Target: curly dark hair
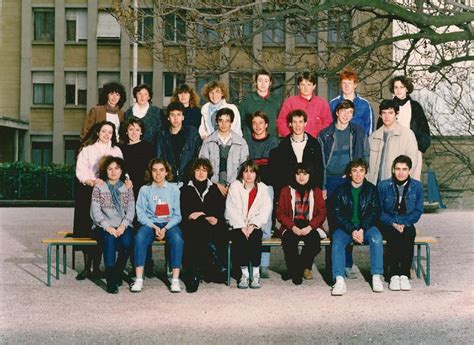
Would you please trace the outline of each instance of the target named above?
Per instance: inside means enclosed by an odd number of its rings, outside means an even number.
[[[123,159],[119,157],[109,156],[105,156],[100,160],[99,167],[99,178],[105,181],[108,179],[107,170],[109,166],[113,163],[115,163],[121,168],[122,172],[121,177],[120,175],[120,180],[124,181],[126,172],[125,165],[125,163]]]
[[[345,171],[345,175],[348,176],[352,175],[351,174],[351,170],[354,168],[358,167],[362,167],[364,168],[366,173],[368,172],[368,166],[367,162],[363,159],[362,159],[358,158],[360,159],[355,159],[350,162],[346,165]]]
[[[394,93],[394,85],[396,81],[400,81],[407,89],[407,95],[411,94],[413,92],[414,88],[413,83],[411,78],[401,75],[393,77],[390,81],[389,88],[389,89],[391,93]]]
[[[119,103],[118,101],[117,105],[120,110],[125,103],[127,99],[125,90],[124,86],[121,83],[113,81],[115,82],[109,82],[103,85],[101,92],[99,96],[99,105],[106,105],[108,101],[108,93],[112,93],[117,92],[120,96]]]
[[[205,169],[207,172],[208,179],[210,179],[213,175],[213,169],[210,161],[206,158],[197,158],[193,163],[191,167],[190,171],[193,172],[197,169],[201,167]]]
[[[149,94],[149,99],[151,100],[153,96],[153,92],[151,88],[148,84],[141,84],[135,87],[134,87],[132,92],[135,99],[137,98],[137,93],[141,91],[142,89],[146,89]]]

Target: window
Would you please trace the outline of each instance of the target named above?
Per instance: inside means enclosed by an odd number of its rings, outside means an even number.
[[[33,72],[32,76],[33,88],[33,105],[52,105],[54,100],[53,92],[54,90],[53,76],[53,72]]]
[[[341,43],[345,44],[350,43],[351,39],[351,17],[349,13],[334,12],[330,15],[330,19],[328,25],[328,43]]]
[[[171,97],[176,87],[180,85],[185,83],[185,75],[183,74],[168,72],[164,72],[163,75],[163,79],[164,103],[169,103]]]
[[[216,24],[217,24],[217,20],[213,19],[209,19],[207,24],[198,24],[197,26],[197,30],[198,40],[199,44],[203,46],[211,44],[215,45],[219,43],[219,35],[215,28]]]
[[[185,21],[179,14],[173,13],[174,14],[169,14],[164,17],[164,30],[165,40],[169,42],[176,42],[174,43],[183,42],[186,40],[186,26]]]
[[[272,73],[273,82],[272,83],[271,89],[271,93],[275,95],[282,102],[285,97],[285,73]]]
[[[328,77],[327,86],[328,94],[327,96],[329,101],[336,97],[340,94],[339,87],[339,78],[337,77],[330,77],[329,79]]]
[[[253,78],[253,74],[249,73],[230,73],[230,98],[229,103],[239,103],[246,95],[250,94],[253,90],[253,86],[254,82]]]
[[[100,95],[102,88],[104,84],[110,82],[115,81],[119,82],[120,80],[120,73],[118,72],[98,72],[97,82],[98,88],[99,86],[98,92],[98,96]]]
[[[154,21],[153,20],[153,10],[151,9],[143,9],[140,13],[140,15],[138,21],[138,41],[145,42],[152,41],[153,39],[153,34],[154,30],[153,25]]]
[[[119,24],[116,20],[110,13],[106,12],[99,12],[98,14],[97,35],[97,39],[101,41],[107,41],[116,42],[120,39],[120,35],[121,29]]]
[[[317,27],[317,23],[313,21],[300,21],[292,25],[293,29],[295,32],[295,41],[296,45],[317,45],[317,36],[318,32]]]
[[[76,161],[76,156],[80,143],[79,139],[78,138],[76,139],[70,139],[65,140],[65,155],[64,162],[67,164],[75,165]]]
[[[71,42],[87,41],[87,9],[66,9],[66,41]]]
[[[39,41],[54,41],[54,9],[34,9],[34,40]]]
[[[230,29],[231,39],[233,41],[240,41],[240,42],[252,44],[253,34],[253,25],[250,21],[242,24],[235,24],[231,25]]]
[[[86,72],[65,72],[66,95],[66,105],[87,105],[87,77]]]
[[[285,33],[284,31],[285,23],[284,19],[266,19],[263,24],[264,28],[262,35],[263,45],[280,45],[285,43]]]
[[[45,165],[50,165],[52,162],[52,142],[33,141],[32,144],[32,156],[31,154],[33,164],[47,166]]]
[[[196,90],[198,95],[203,97],[200,97],[200,100],[201,106],[209,101],[203,96],[202,95],[202,91],[204,87],[208,82],[215,81],[219,80],[220,76],[218,75],[211,75],[213,74],[205,76],[199,77],[196,78]]]
[[[146,84],[151,87],[153,86],[153,72],[138,72],[137,75],[137,85],[144,84]],[[130,94],[129,92],[130,98],[130,102],[134,101],[133,100],[133,90],[134,86],[133,81],[133,73],[130,73]]]

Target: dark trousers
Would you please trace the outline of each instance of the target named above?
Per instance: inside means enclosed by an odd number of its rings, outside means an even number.
[[[288,271],[291,276],[301,275],[304,269],[311,269],[315,256],[321,251],[319,234],[314,230],[305,236],[299,236],[290,230],[286,230],[282,237],[282,244]],[[298,245],[299,241],[303,241],[305,244],[302,249],[300,255]]]
[[[123,234],[117,238],[106,231],[102,228],[98,229],[98,234],[99,240],[102,244],[103,248],[104,264],[106,268],[114,268],[117,266],[118,271],[123,269],[130,254],[130,250],[132,241],[132,227],[127,227]],[[118,249],[118,256],[116,259],[116,252]]]
[[[261,258],[262,236],[263,234],[261,229],[255,229],[251,234],[248,239],[246,237],[240,229],[234,229],[231,234],[233,243],[233,251],[237,264],[242,267],[247,266],[251,263],[253,267],[259,267],[261,262]]]
[[[406,227],[402,233],[401,233],[391,226],[384,226],[382,231],[387,242],[388,253],[387,257],[389,272],[389,276],[398,275],[404,275],[410,278],[410,269],[411,269],[414,252],[414,242],[416,234],[416,230],[414,226]]]

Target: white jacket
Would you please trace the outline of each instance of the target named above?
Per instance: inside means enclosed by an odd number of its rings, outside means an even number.
[[[243,183],[239,180],[235,180],[230,186],[226,201],[225,217],[231,227],[235,229],[240,229],[253,223],[258,228],[262,228],[268,220],[272,211],[273,203],[270,197],[267,185],[261,182],[258,183],[257,188],[258,188],[256,197],[249,211],[248,209],[249,191],[245,189]]]
[[[199,129],[199,133],[201,137],[206,137],[210,135],[215,130],[213,129],[208,115],[210,103],[209,101],[202,106],[201,111],[201,123]],[[234,119],[231,128],[232,132],[233,131],[242,137],[243,136],[241,128],[241,121],[240,114],[237,107],[233,104],[227,103],[223,98],[221,106],[218,110],[224,108],[228,108],[232,110],[234,114]]]
[[[82,183],[89,179],[94,180],[99,176],[99,163],[101,158],[105,156],[111,156],[123,158],[122,152],[118,146],[114,146],[112,147],[110,143],[106,144],[101,143],[98,141],[91,145],[84,147],[80,152],[77,158],[76,167],[76,176],[78,180]]]

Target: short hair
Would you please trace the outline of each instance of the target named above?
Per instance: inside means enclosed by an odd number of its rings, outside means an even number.
[[[123,159],[119,157],[109,156],[105,156],[100,160],[99,169],[99,178],[105,181],[108,179],[107,170],[109,166],[113,163],[115,163],[121,168],[122,172],[120,178],[123,182],[126,171],[125,170],[125,163]]]
[[[126,94],[124,86],[121,83],[113,81],[115,82],[109,82],[103,85],[101,92],[99,96],[99,105],[106,105],[108,101],[108,94],[111,93],[115,92],[119,94],[120,96],[119,102],[117,104],[120,110],[125,103],[127,98],[126,99]]]
[[[111,126],[112,128],[112,132],[111,145],[112,147],[117,146],[118,142],[116,134],[116,129],[115,124],[109,121],[103,121],[96,123],[91,127],[89,131],[86,135],[81,143],[79,150],[79,152],[85,147],[93,144],[96,143],[99,137],[99,133],[102,127],[106,125]]]
[[[315,85],[316,85],[316,78],[311,72],[307,71],[306,71],[297,76],[297,82],[298,86],[303,80],[307,80]]]
[[[269,124],[269,119],[267,115],[263,111],[259,110],[251,114],[251,116],[249,118],[249,124],[251,125],[254,118],[258,117],[262,118],[265,122],[267,124]]]
[[[354,103],[350,100],[344,100],[336,106],[335,112],[337,113],[339,110],[344,109],[355,109]]]
[[[269,77],[271,83],[273,80],[273,78],[270,72],[267,70],[263,68],[258,70],[257,70],[254,76],[254,79],[255,83],[256,83],[259,76],[261,75],[265,75]]]
[[[200,102],[199,96],[196,93],[193,88],[189,86],[186,84],[182,84],[175,89],[170,101],[173,102],[179,102],[179,99],[178,95],[186,92],[190,94],[189,107],[192,108],[199,108]]]
[[[405,155],[399,155],[399,156],[395,158],[392,164],[392,170],[394,170],[397,163],[402,163],[407,165],[410,170],[412,167],[412,161],[410,157]]]
[[[292,121],[294,117],[303,117],[306,124],[308,116],[307,115],[305,111],[300,109],[296,109],[288,113],[286,118],[287,120],[287,124],[290,124]]]
[[[352,169],[358,167],[362,167],[364,168],[366,173],[368,172],[368,165],[366,161],[363,159],[359,158],[351,161],[347,164],[345,170],[345,174],[347,177],[351,175],[351,173]]]
[[[179,111],[184,115],[185,108],[184,105],[178,102],[173,102],[169,104],[167,108],[167,116],[169,116],[172,111]]]
[[[145,132],[146,128],[144,122],[140,119],[136,117],[133,116],[121,123],[120,128],[120,139],[125,138],[124,142],[128,142],[129,140],[127,133],[129,127],[133,125],[137,125],[141,128],[142,136]]]
[[[166,181],[171,182],[173,179],[173,174],[171,165],[164,159],[162,158],[154,158],[149,162],[145,175],[145,180],[149,186],[153,182],[152,171],[154,165],[158,164],[162,164],[165,168],[166,172],[167,172]]]
[[[359,83],[359,79],[357,73],[352,70],[353,69],[344,69],[339,75],[339,82],[341,83],[343,79],[349,80],[353,80],[355,84],[356,83]]]
[[[202,94],[207,101],[210,101],[209,95],[210,91],[219,88],[222,92],[224,100],[229,98],[229,93],[227,85],[224,82],[220,81],[211,81],[205,85],[202,91]]]
[[[396,76],[391,79],[389,85],[389,89],[391,93],[394,93],[394,85],[396,81],[400,81],[407,89],[407,93],[408,95],[412,93],[414,89],[413,83],[411,78],[401,75],[397,76]]]
[[[305,185],[310,188],[314,188],[315,184],[313,173],[314,171],[312,166],[306,162],[300,162],[302,163],[297,163],[294,167],[293,171],[294,173],[292,177],[293,182],[296,183],[296,175],[300,173],[306,173],[309,175],[309,179],[307,184]]]
[[[228,108],[222,108],[217,111],[215,119],[217,123],[219,119],[219,118],[225,115],[227,115],[230,117],[231,121],[231,123],[233,123],[235,116],[235,115],[232,109]]]
[[[213,168],[211,162],[206,158],[199,158],[195,159],[191,167],[191,172],[193,172],[197,169],[201,167],[202,167],[207,171],[209,180],[213,175]]]
[[[133,95],[133,96],[136,100],[137,96],[138,92],[139,92],[143,89],[146,89],[149,94],[150,101],[153,96],[153,92],[151,88],[148,84],[141,84],[139,85],[134,87],[132,91]]]
[[[251,159],[247,159],[249,160],[244,161],[240,166],[237,178],[239,181],[243,182],[243,173],[248,169],[256,173],[256,177],[255,182],[256,183],[260,182],[260,178],[259,167],[257,163],[253,160]]]
[[[379,114],[381,115],[383,110],[386,110],[391,108],[394,109],[395,113],[398,113],[399,111],[399,107],[398,103],[394,100],[390,99],[383,99],[379,106]]]

